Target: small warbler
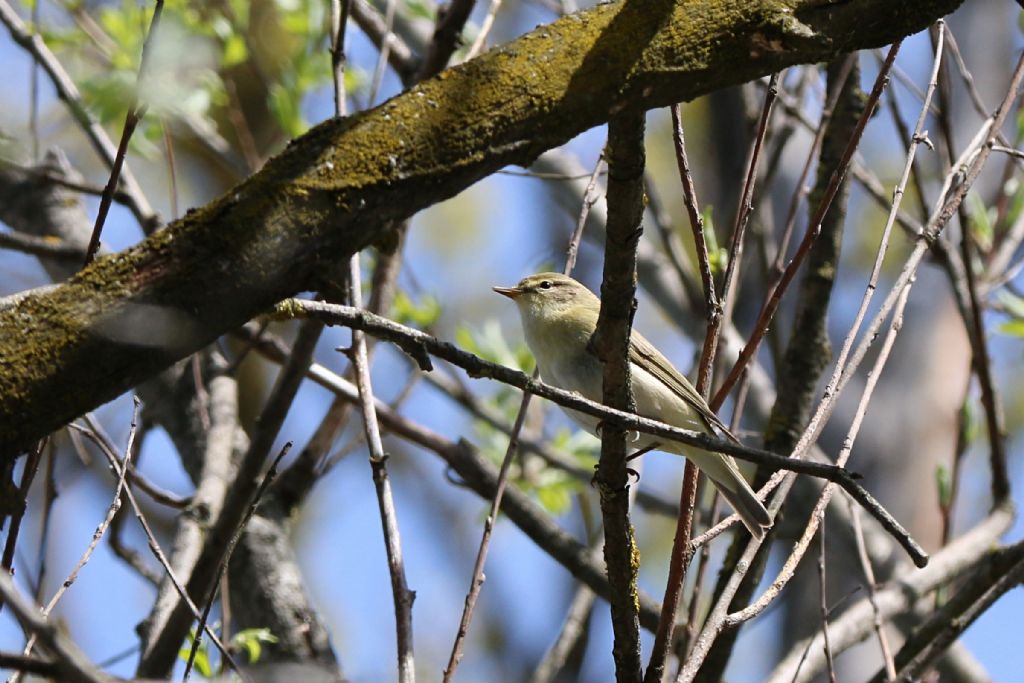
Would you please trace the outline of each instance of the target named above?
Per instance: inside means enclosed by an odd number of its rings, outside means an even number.
[[[583,285],[570,277],[555,273],[540,273],[523,278],[515,287],[493,287],[495,291],[517,303],[527,343],[536,359],[542,380],[596,402],[602,402],[603,365],[588,347],[596,328],[600,309],[600,299]],[[631,385],[638,414],[677,427],[713,434],[717,431],[735,440],[686,378],[650,342],[633,330],[630,341]],[[650,447],[688,457],[706,474],[737,513],[754,537],[761,539],[772,522],[771,517],[748,485],[730,456],[674,442],[660,442],[658,437],[642,434],[634,444],[638,450]],[[596,436],[600,419],[577,411],[565,410],[575,422]]]

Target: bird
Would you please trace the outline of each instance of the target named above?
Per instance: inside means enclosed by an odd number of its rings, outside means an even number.
[[[526,342],[535,358],[542,381],[596,402],[602,402],[603,366],[589,345],[596,329],[601,303],[599,298],[585,286],[571,277],[559,273],[543,272],[522,278],[515,287],[493,287],[494,291],[509,298],[517,305]],[[631,384],[637,415],[658,420],[669,425],[713,435],[718,432],[731,440],[736,440],[702,397],[664,355],[637,331],[632,331],[629,346]],[[632,445],[639,451],[655,449],[687,457],[707,475],[755,538],[762,540],[773,519],[758,499],[730,456],[648,435],[641,435]],[[599,436],[600,418],[570,409],[563,409],[573,421],[590,433]]]

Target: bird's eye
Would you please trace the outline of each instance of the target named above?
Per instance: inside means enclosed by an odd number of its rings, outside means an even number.
[[[538,285],[542,289],[547,290],[552,288],[553,284],[552,282],[548,280],[544,280]]]

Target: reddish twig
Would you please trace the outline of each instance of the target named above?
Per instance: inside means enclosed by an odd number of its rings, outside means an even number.
[[[736,362],[710,404],[714,408],[720,406],[757,350],[769,327],[783,295],[807,256],[813,243],[820,231],[822,220],[837,193],[870,118],[887,81],[887,75],[901,44],[902,40],[893,43],[885,62],[866,101],[864,111],[857,123],[853,134],[839,164],[833,173],[824,196],[809,221],[807,231],[796,253],[790,261],[778,283],[772,288],[770,297],[762,308],[749,340],[740,353]]]
[[[809,174],[829,127],[839,97],[858,58],[857,53],[850,53],[846,58],[841,68],[834,87],[825,102],[820,118],[818,126],[814,128],[814,136],[788,208],[786,221],[772,267],[776,282],[784,273],[785,258],[796,222],[801,201],[807,195],[808,189],[806,184]]]
[[[749,160],[729,248],[728,263],[722,285],[721,298],[724,308],[723,317],[727,320],[731,318],[731,312],[738,286],[734,286],[741,263],[746,230],[753,208],[753,199],[759,161],[773,106],[778,95],[779,71],[771,75],[765,94],[764,101],[749,155]],[[705,362],[713,363],[718,340],[719,331],[717,327],[709,330],[710,341],[706,340],[705,345],[711,347]],[[721,405],[712,404],[712,409],[717,410]]]

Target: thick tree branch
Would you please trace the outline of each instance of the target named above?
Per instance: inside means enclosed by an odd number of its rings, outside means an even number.
[[[644,209],[644,114],[632,112],[616,116],[609,122],[606,154],[609,172],[607,199],[608,210],[601,306],[596,330],[590,344],[603,366],[603,404],[627,412],[635,412],[628,349],[635,309],[637,246],[642,229],[640,225]],[[629,480],[626,434],[619,426],[605,424],[601,434],[602,447],[595,478],[598,485],[605,537],[604,554],[610,587],[610,602],[614,639],[613,650],[617,682],[640,682],[641,674],[637,589],[639,554],[629,517]]]
[[[0,385],[0,432],[5,438],[0,454],[16,454],[59,426],[119,394],[290,294],[313,287],[320,260],[338,261],[380,238],[388,225],[448,197],[509,163],[523,164],[624,109],[643,110],[685,100],[795,64],[825,60],[843,52],[885,44],[924,27],[959,4],[957,0],[897,4],[874,0],[823,6],[818,2],[729,2],[695,6],[674,0],[644,3],[611,2],[568,16],[421,84],[373,110],[346,119],[327,121],[302,137],[252,177],[218,199],[115,257],[102,258],[57,290],[27,299],[0,313],[0,357],[5,365]]]

